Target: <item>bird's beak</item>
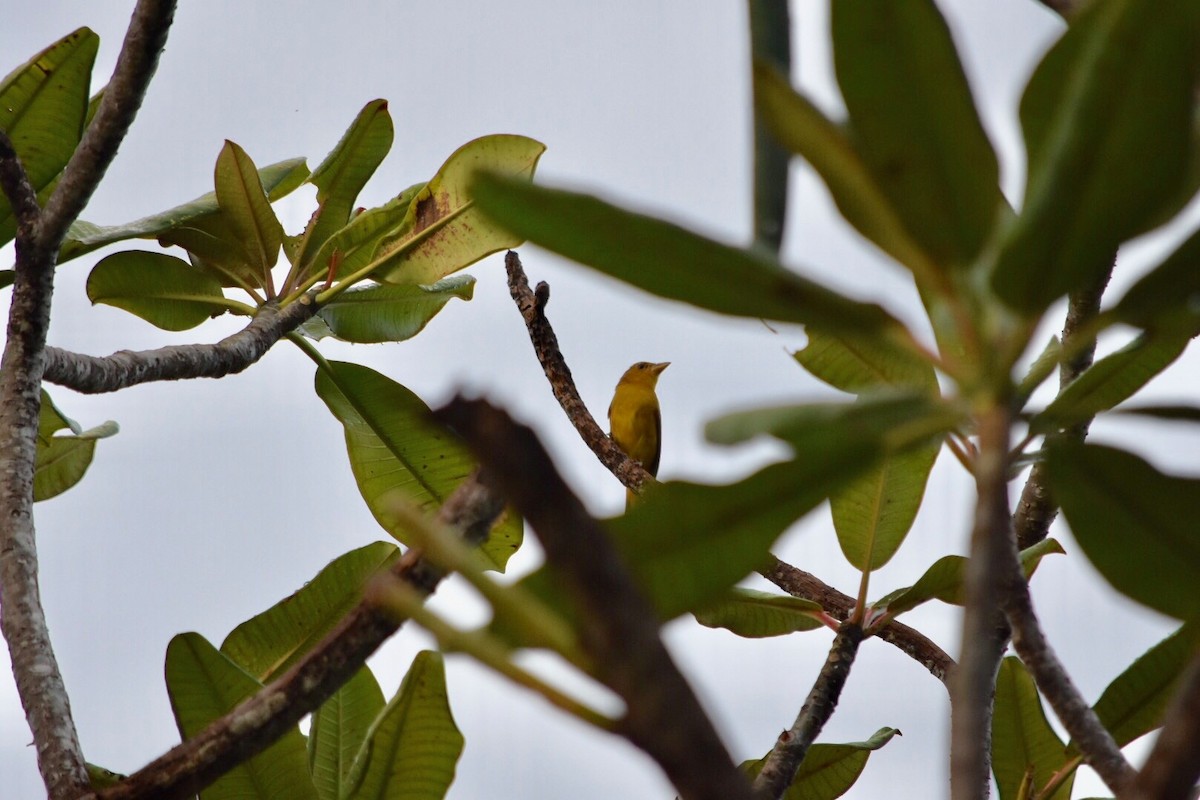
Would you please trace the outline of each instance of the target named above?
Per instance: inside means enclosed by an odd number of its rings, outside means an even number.
[[[657,376],[669,366],[671,362],[662,362],[654,364],[651,368],[652,372]]]

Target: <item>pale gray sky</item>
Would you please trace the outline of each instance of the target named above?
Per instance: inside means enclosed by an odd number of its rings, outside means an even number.
[[[226,137],[242,145],[260,165],[302,154],[318,164],[366,101],[387,97],[396,127],[395,148],[362,197],[371,205],[430,175],[459,144],[486,133],[524,133],[548,144],[538,179],[590,189],[738,243],[749,234],[749,91],[743,2],[399,3],[363,0],[349,3],[183,3],[145,107],[84,218],[102,224],[120,224],[210,191],[213,163]],[[86,427],[114,418],[122,433],[100,443],[92,470],[79,487],[37,507],[44,603],[88,760],[122,772],[134,770],[178,741],[162,678],[164,649],[174,633],[195,629],[217,644],[233,626],[295,590],[337,554],[385,536],[352,484],[339,425],[312,391],[313,367],[295,348],[283,343],[247,373],[224,380],[149,385],[106,396],[84,397],[50,387],[57,404]],[[723,318],[657,300],[526,246],[521,251],[529,277],[552,283],[549,314],[585,399],[601,417],[622,369],[635,360],[671,360],[659,386],[666,427],[661,476],[719,480],[741,475],[769,452],[728,452],[703,443],[701,424],[721,412],[758,403],[832,396],[791,361],[788,351],[803,344],[803,331]],[[369,364],[436,404],[461,387],[488,394],[537,427],[576,489],[598,514],[616,513],[624,492],[582,445],[553,401],[504,284],[502,258],[495,255],[469,269],[479,280],[472,303],[454,302],[413,342],[384,346],[320,345],[327,356]],[[451,798],[673,797],[654,764],[626,744],[583,727],[459,656],[447,664],[452,708],[467,743]],[[829,632],[751,642],[680,619],[667,636],[737,759],[761,756],[792,720],[828,649]],[[942,685],[889,645],[868,640],[824,741],[860,740],[885,725],[905,732],[874,756],[850,798],[894,796],[896,785],[933,797],[945,786],[948,702]],[[1090,699],[1171,625],[1113,594],[1077,554],[1047,559],[1035,582],[1035,599],[1060,654]],[[986,3],[943,2],[993,137],[1005,157],[1005,189],[1019,199],[1021,163],[1015,108],[1022,83],[1062,24],[1032,0]],[[917,321],[920,307],[904,276],[840,222],[811,173],[797,169],[786,257],[797,268]],[[102,252],[63,266],[57,286],[51,343],[94,354],[219,338],[239,326],[230,319],[172,336],[116,309],[88,305],[82,282]],[[967,546],[969,483],[952,458],[944,457],[934,472],[925,506],[905,547],[874,579],[872,597],[913,581],[934,559]],[[101,34],[97,76],[110,74],[132,4],[59,2],[16,5],[0,31],[1,73],[82,24]],[[0,784],[12,798],[42,794],[30,738],[11,680],[0,677]],[[826,510],[820,508],[779,543],[778,555],[851,592],[858,578],[841,558]],[[795,2],[799,80],[832,112],[839,102],[830,77],[823,2]],[[1196,438],[1160,428],[1100,425],[1096,435],[1134,444],[1161,464],[1195,472]],[[406,629],[371,663],[386,693],[393,692],[424,636]],[[958,614],[941,606],[914,612],[911,621],[955,654]],[[1193,354],[1151,388],[1164,400],[1195,391],[1198,358]],[[438,593],[437,607],[464,620],[479,612],[472,598],[453,582]],[[299,231],[313,209],[311,188],[279,204],[286,230]],[[1161,242],[1127,249],[1114,285],[1123,286]],[[1124,624],[1120,641],[1095,641],[1092,620]],[[512,562],[517,575],[538,563],[535,546]],[[1100,785],[1080,781],[1079,797]]]

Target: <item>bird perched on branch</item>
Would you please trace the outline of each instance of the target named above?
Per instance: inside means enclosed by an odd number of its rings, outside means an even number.
[[[619,380],[608,413],[610,424],[610,436],[627,455],[640,463],[652,477],[657,474],[661,451],[661,420],[660,409],[655,389],[660,374],[669,366],[670,362],[638,362],[630,367]],[[627,508],[635,501],[636,495],[627,488]]]

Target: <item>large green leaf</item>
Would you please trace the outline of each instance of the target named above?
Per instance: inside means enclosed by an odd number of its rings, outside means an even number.
[[[218,212],[218,205],[215,192],[210,192],[185,204],[126,224],[106,227],[80,220],[72,225],[60,252],[58,263],[62,263],[111,243],[137,238],[154,238],[190,222]],[[302,184],[309,174],[304,159],[298,158],[279,162],[262,168],[259,172],[259,178],[271,201],[280,199]]]
[[[251,258],[251,263],[265,277],[277,261],[284,236],[282,227],[271,206],[254,163],[240,146],[227,140],[218,156],[214,174],[215,188],[218,204],[229,225]]]
[[[790,155],[771,133],[760,110],[754,117],[754,241],[778,254],[783,241],[787,215]],[[784,74],[790,73],[791,59],[791,21],[788,3],[775,0],[752,0],[748,3],[751,53],[752,61],[764,61]],[[761,106],[758,97],[759,86],[754,86],[755,106]]]
[[[1136,282],[1125,294],[1112,311],[1116,318],[1134,325],[1147,328],[1157,328],[1178,323],[1185,329],[1195,330],[1200,319],[1200,310],[1196,306],[1195,299],[1200,293],[1200,231],[1196,231],[1171,254],[1171,255]]]
[[[363,497],[380,525],[397,539],[409,545],[402,516],[395,513],[395,504],[412,504],[433,512],[472,471],[475,463],[463,444],[447,429],[433,422],[429,409],[415,394],[383,375],[363,366],[341,362],[331,362],[316,372],[316,391],[337,419],[344,425],[347,448],[353,473]],[[479,550],[490,567],[503,571],[509,557],[520,546],[523,522],[512,514],[494,526],[488,539]]]
[[[1021,794],[1020,790],[1027,773],[1031,773],[1032,788],[1039,791],[1066,761],[1066,748],[1050,726],[1043,711],[1036,686],[1020,659],[1011,656],[1004,659],[997,677],[992,724],[992,765],[1001,800],[1017,800],[1034,794]],[[1068,779],[1050,796],[1050,800],[1070,800],[1074,776]]]
[[[1168,702],[1172,697],[1180,675],[1195,656],[1200,643],[1200,624],[1188,623],[1149,649],[1108,685],[1094,706],[1097,715],[1120,747],[1159,727]]]
[[[472,299],[475,279],[466,275],[448,277],[430,286],[412,285],[375,285],[367,288],[347,290],[319,310],[317,315],[322,325],[305,324],[304,331],[317,339],[329,334],[341,340],[358,343],[399,342],[413,337],[453,298]]]
[[[306,228],[295,263],[298,268],[305,268],[324,242],[348,223],[356,199],[365,184],[390,150],[393,139],[393,126],[386,100],[377,99],[367,103],[335,147],[321,164],[315,168],[309,180],[317,187],[317,201],[319,206]]]
[[[312,579],[295,592],[261,613],[238,625],[221,644],[221,652],[262,683],[268,683],[278,677],[309,651],[352,610],[360,600],[365,586],[369,579],[398,556],[398,548],[389,543],[377,542],[345,553],[327,565]]]
[[[323,243],[312,263],[327,266],[333,262],[335,253],[338,257],[332,274],[339,279],[355,273],[370,264],[381,242],[397,234],[404,226],[413,202],[427,184],[419,183],[406,188],[398,195],[381,206],[370,208],[354,215],[347,225],[335,233]]]
[[[1200,592],[1195,591],[1196,576],[1200,574],[1200,480],[1166,476],[1132,453],[1104,446],[1055,442],[1048,449],[1047,462],[1051,488],[1082,550],[1099,572],[1120,592],[1167,615],[1186,620],[1200,616]]]
[[[0,85],[0,127],[8,136],[34,190],[44,200],[44,191],[51,186],[74,152],[84,130],[92,70],[100,39],[93,31],[85,27],[78,29],[47,48],[8,75]],[[0,192],[0,246],[12,240],[16,230],[16,220],[7,196]]]
[[[430,651],[423,651],[416,656],[397,693],[373,726],[353,766],[351,800],[440,800],[444,798],[454,777],[457,762],[462,753],[464,739],[454,722],[448,703],[442,654]]]
[[[949,604],[963,605],[962,595],[964,575],[967,559],[961,556],[943,556],[926,570],[914,585],[902,588],[889,593],[871,605],[875,611],[886,611],[891,618],[930,600],[936,599]],[[1026,579],[1031,577],[1044,556],[1053,553],[1062,554],[1066,552],[1054,538],[1048,538],[1020,552],[1020,558]]]
[[[1147,383],[1174,362],[1184,351],[1191,339],[1190,332],[1167,331],[1147,331],[1125,347],[1097,361],[1061,392],[1049,406],[1031,420],[1031,428],[1036,431],[1056,430],[1089,419],[1099,412],[1108,410],[1134,395]]]
[[[1077,287],[1089,286],[1109,269],[1117,245],[1160,217],[1166,202],[1178,203],[1177,188],[1188,178],[1200,8],[1193,0],[1165,0],[1153,4],[1131,0],[1102,0],[1088,5],[1039,65],[1026,90],[1020,109],[1030,167],[1022,213],[1003,240],[992,286],[1012,308],[1035,315],[1061,295]]]
[[[462,146],[451,155],[431,180],[420,189],[399,231],[383,242],[375,256],[378,265],[371,277],[391,283],[430,284],[490,254],[519,244],[524,240],[498,225],[477,207],[471,183],[477,171],[487,170],[517,181],[526,182],[531,180],[538,161],[545,149],[542,143],[524,136],[501,134],[477,138]]]
[[[915,240],[942,266],[960,266],[970,262],[981,250],[1001,207],[998,163],[976,111],[969,87],[947,26],[933,0],[873,4],[841,0],[833,0],[831,14],[835,68],[859,152],[880,187]]]
[[[818,743],[811,745],[791,784],[784,794],[782,800],[835,800],[845,794],[854,784],[862,773],[871,752],[881,748],[901,732],[894,728],[881,728],[869,739],[862,742],[826,744]],[[761,771],[763,759],[742,763],[741,768],[754,777]]]
[[[124,309],[164,330],[179,331],[190,329],[228,310],[220,282],[209,274],[173,256],[145,251],[125,251],[105,257],[92,269],[87,282],[87,294],[92,303],[101,303]]]
[[[695,610],[694,615],[700,624],[713,628],[723,628],[743,637],[754,638],[777,636],[820,628],[823,624],[820,618],[822,611],[820,604],[808,600],[739,587],[734,587],[715,601]]]
[[[795,360],[815,377],[832,386],[848,393],[858,394],[884,386],[907,387],[935,393],[939,386],[933,366],[909,350],[903,349],[884,337],[845,337],[823,331],[809,331],[807,345],[794,353]]]
[[[351,774],[354,761],[368,736],[371,725],[385,707],[384,696],[376,680],[368,667],[364,666],[313,714],[308,743],[309,769],[320,800],[340,800],[352,791]]]
[[[261,688],[261,684],[218,651],[198,633],[183,633],[175,636],[167,647],[165,674],[171,704],[182,739],[188,739]],[[292,728],[267,749],[229,770],[201,793],[201,800],[277,800],[282,797],[297,800],[317,800],[317,795],[308,771],[305,741],[298,728]]]
[[[110,421],[86,431],[60,411],[46,392],[42,389],[33,488],[34,502],[49,499],[69,489],[81,480],[93,459],[96,440],[113,435],[118,432],[117,423]],[[64,435],[55,435],[62,431],[69,431]]]
[[[692,304],[719,313],[807,324],[827,330],[866,333],[900,324],[878,305],[853,301],[788,270],[759,252],[734,248],[706,238],[668,222],[626,211],[592,196],[517,183],[482,174],[473,188],[480,206],[520,237],[659,296]]]

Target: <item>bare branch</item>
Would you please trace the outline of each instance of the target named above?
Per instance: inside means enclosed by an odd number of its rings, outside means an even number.
[[[51,347],[46,348],[45,380],[84,393],[105,393],[148,382],[200,378],[217,378],[242,371],[258,360],[282,337],[313,316],[318,309],[312,295],[306,295],[282,309],[270,304],[263,306],[246,328],[214,344],[175,345],[147,351],[120,351],[106,357],[83,355]]]
[[[96,114],[63,172],[56,188],[47,203],[38,233],[39,245],[51,251],[57,251],[68,228],[80,214],[111,163],[142,102],[167,39],[175,8],[175,0],[138,0],[113,73]]]
[[[1134,800],[1188,800],[1196,796],[1194,787],[1200,779],[1200,654],[1197,654],[1185,672],[1165,716],[1163,727],[1152,750],[1134,784],[1130,796]]]
[[[808,750],[834,711],[863,637],[863,630],[856,624],[846,622],[841,625],[831,647],[827,660],[805,701],[791,729],[782,733],[766,759],[754,783],[755,790],[767,798],[783,798]]]
[[[644,483],[653,479],[636,460],[629,458],[600,427],[586,407],[575,386],[571,372],[560,350],[556,336],[544,312],[549,299],[549,286],[544,281],[538,284],[536,292],[531,292],[518,255],[515,251],[509,251],[505,258],[510,293],[525,321],[534,348],[556,398],[583,440],[603,464],[626,486],[639,493]]]
[[[840,621],[846,621],[855,605],[855,599],[829,586],[817,577],[775,558],[770,567],[759,571],[761,575],[792,596],[817,602],[829,613]],[[949,677],[956,665],[953,659],[934,642],[915,629],[901,623],[893,621],[872,634],[898,648],[922,665],[937,679],[948,685]]]
[[[287,673],[188,740],[99,795],[100,800],[168,800],[191,797],[233,767],[266,748],[329,697],[364,664],[366,660],[403,622],[364,601]],[[484,540],[504,506],[488,480],[477,473],[460,485],[439,511],[439,521],[458,530],[468,544],[477,545]],[[425,594],[432,593],[443,576],[415,550],[409,550],[389,571]]]
[[[602,527],[587,512],[565,484],[533,432],[485,402],[456,399],[436,414],[459,432],[495,477],[504,495],[529,522],[545,549],[547,563],[552,567],[583,617],[581,642],[603,681],[626,702],[625,716],[616,724],[617,731],[654,757],[686,800],[752,800],[749,783],[734,765],[707,716],[660,639],[655,612],[632,579]]]

